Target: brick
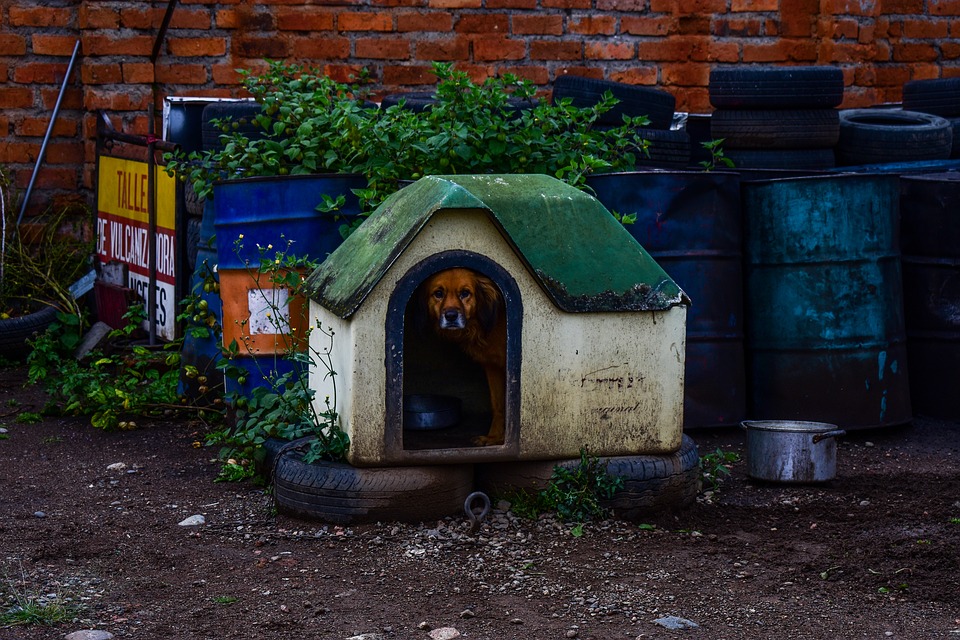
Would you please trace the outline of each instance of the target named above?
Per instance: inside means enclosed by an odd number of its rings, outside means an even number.
[[[68,112],[72,110],[79,110],[83,108],[84,91],[78,87],[70,86],[63,93],[61,107],[62,112]],[[59,86],[48,87],[41,87],[39,91],[42,112],[52,112],[59,98],[61,90]]]
[[[122,112],[146,110],[147,106],[150,102],[150,92],[149,88],[119,92],[107,89],[93,88],[84,93],[84,107],[89,110],[95,111],[100,109],[108,111]]]
[[[115,63],[107,64],[101,64],[90,62],[85,59],[81,66],[81,75],[84,85],[115,84],[122,83],[123,79],[120,65]]]
[[[571,65],[558,68],[555,73],[555,77],[560,77],[566,75],[599,79],[604,79],[604,73],[602,69],[596,67],[576,66]]]
[[[132,55],[148,55],[152,52],[154,41],[152,37],[147,36],[113,37],[98,35],[90,35],[83,38],[83,52],[85,56]],[[34,38],[34,47],[36,50],[36,38]]]
[[[721,17],[713,19],[710,32],[718,37],[756,37],[766,35],[763,21],[759,19],[751,17],[747,18],[742,17],[738,18],[731,18]]]
[[[688,87],[677,94],[676,111],[686,111],[690,113],[708,113],[712,112],[712,107],[709,100],[709,90],[706,88]]]
[[[472,42],[474,61],[520,60],[525,59],[527,52],[527,41],[510,39],[500,36],[476,38]]]
[[[426,0],[370,0],[370,4],[374,6],[396,8],[420,8],[426,6]]]
[[[435,84],[437,79],[435,75],[431,72],[431,67],[423,65],[411,65],[407,66],[393,65],[384,66],[382,80],[384,84],[395,86],[414,86]]]
[[[758,44],[744,44],[742,51],[742,62],[751,62],[774,63],[779,62],[814,62],[817,58],[816,44],[812,42],[780,39]]]
[[[323,66],[323,74],[340,83],[351,84],[357,81],[363,74],[364,67],[362,65],[344,64],[329,64]],[[371,80],[374,78],[371,75]]]
[[[34,107],[36,98],[34,90],[29,88],[11,86],[7,85],[0,93],[0,109],[12,109],[29,108]]]
[[[926,43],[895,43],[893,46],[893,60],[899,62],[934,61],[938,59],[938,53],[934,44]]]
[[[500,71],[501,75],[509,73],[516,75],[519,79],[527,80],[536,85],[544,85],[548,83],[550,79],[548,70],[543,66],[501,66]]]
[[[231,60],[223,64],[215,64],[211,66],[211,78],[216,85],[223,86],[232,86],[241,84],[241,77],[236,70],[240,65],[239,61]],[[231,97],[228,92],[224,97]],[[242,65],[249,69],[250,65]],[[313,56],[303,56],[307,58]]]
[[[662,84],[667,86],[676,85],[688,87],[689,86],[699,86],[706,87],[709,83],[710,68],[706,65],[691,63],[670,63],[661,66],[661,80]]]
[[[34,163],[39,154],[40,144],[28,143],[14,140],[5,145],[6,149],[6,162],[9,164],[17,164]]]
[[[653,86],[657,84],[658,78],[658,73],[656,67],[635,67],[618,71],[611,73],[609,79],[615,81],[635,85],[640,85]]]
[[[879,15],[880,3],[876,0],[824,0],[821,4],[822,9],[825,13],[829,13],[837,15],[869,16]]]
[[[35,55],[71,56],[76,44],[77,38],[72,36],[63,36],[34,33],[31,37],[32,50]],[[83,38],[82,52],[86,55],[90,55],[92,52],[88,50],[87,39]]]
[[[175,29],[185,29],[208,30],[212,29],[212,18],[209,10],[186,10],[182,7],[178,6],[171,18],[170,28]],[[162,15],[166,11],[158,9],[161,14],[157,27],[162,23]]]
[[[629,60],[635,57],[636,49],[635,45],[631,43],[619,42],[589,42],[584,42],[584,58],[590,60]]]
[[[356,40],[354,44],[354,54],[356,58],[382,59],[397,60],[407,60],[410,56],[410,41],[405,38],[386,38],[364,38]]]
[[[861,24],[857,34],[857,38],[858,42],[866,44],[872,43],[876,38],[876,32],[875,25],[872,23],[873,22]]]
[[[544,8],[573,9],[582,9],[587,10],[592,8],[591,4],[591,0],[541,0],[542,6]]]
[[[960,43],[952,42],[944,42],[940,44],[941,54],[945,60],[955,60],[960,59]]]
[[[350,40],[345,37],[325,35],[321,37],[311,37],[295,38],[291,43],[291,51],[295,57],[307,59],[347,59],[350,55]]]
[[[429,61],[452,61],[469,59],[470,53],[470,41],[464,36],[450,38],[426,39],[419,39],[414,42],[415,50],[415,59]]]
[[[337,19],[337,28],[341,31],[361,31],[388,32],[393,30],[393,19],[390,13],[357,12],[353,13],[341,13]]]
[[[17,135],[25,137],[41,137],[45,135],[49,125],[49,117],[44,118],[36,117],[25,117],[15,127]],[[55,137],[64,137],[68,138],[76,136],[78,127],[75,120],[62,118],[58,117],[54,125],[52,135]]]
[[[227,52],[226,39],[217,37],[218,38],[169,38],[167,41],[167,49],[172,56],[179,57],[222,56]]]
[[[121,66],[123,78],[123,82],[133,84],[143,84],[155,82],[154,65],[147,63],[123,62]]]
[[[447,12],[430,11],[432,12],[403,13],[397,16],[397,31],[402,32],[442,32],[446,33],[453,30],[453,15]]]
[[[198,85],[205,84],[208,80],[208,73],[205,65],[189,64],[172,64],[168,65],[158,65],[156,69],[156,81],[160,83],[191,85]]]
[[[857,21],[853,19],[838,19],[829,24],[830,28],[825,35],[833,39],[842,39],[857,40],[859,31],[859,25]]]
[[[683,35],[711,35],[711,18],[708,16],[683,16],[678,18],[677,25],[677,33]]]
[[[924,0],[880,0],[880,14],[922,14],[924,9]]]
[[[18,35],[6,34],[0,33],[0,56],[21,56],[25,54],[27,50],[26,39]]]
[[[76,191],[79,182],[76,168],[59,168],[43,166],[37,173],[34,183],[34,188],[38,190],[61,190]]]
[[[780,4],[779,0],[731,0],[730,8],[731,12],[773,12],[780,10]]]
[[[513,15],[511,22],[511,33],[514,35],[562,35],[564,30],[562,15]]]
[[[579,42],[555,41],[536,40],[530,42],[530,60],[537,60],[564,61],[579,60],[583,59],[583,45]]]
[[[428,6],[431,8],[443,9],[441,8],[452,9],[477,8],[481,8],[482,4],[482,0],[428,0]]]
[[[621,33],[629,35],[648,36],[665,36],[676,31],[676,26],[677,22],[676,18],[668,17],[625,16],[621,18]]]
[[[780,34],[787,37],[807,37],[813,34],[817,16],[821,15],[820,0],[780,0]]]
[[[946,38],[949,33],[949,22],[945,20],[919,20],[907,19],[903,21],[904,36],[908,38],[925,39],[929,40]]]
[[[45,163],[49,165],[72,164],[76,164],[82,162],[84,156],[82,143],[73,142],[67,143],[63,143],[51,142],[48,146],[45,155]]]
[[[455,25],[455,30],[460,33],[498,33],[507,34],[509,31],[509,22],[507,14],[501,13],[486,13],[482,14],[465,14],[460,16]]]
[[[616,32],[616,19],[611,16],[580,16],[582,17],[571,18],[568,25],[568,31],[573,34],[594,35],[614,35]]]
[[[231,54],[246,58],[257,58],[280,59],[285,58],[289,55],[291,48],[291,39],[272,37],[267,36],[257,37],[245,36],[247,37],[234,37],[231,43]],[[194,55],[221,55],[219,54],[198,53]]]
[[[24,7],[11,4],[8,11],[8,24],[13,27],[27,27],[60,28],[73,26],[74,10],[67,8],[60,8],[45,6]]]
[[[727,8],[726,4],[728,0],[651,0],[651,11],[659,13],[671,13],[681,16],[689,16],[719,13],[724,13]]]
[[[704,36],[686,36],[682,37],[675,37],[662,42],[654,41],[646,41],[639,43],[637,55],[639,60],[682,61],[695,60],[704,61],[710,59],[709,53],[711,44],[711,38]]]
[[[335,21],[334,13],[327,11],[318,11],[312,8],[308,9],[282,7],[278,10],[277,21],[278,30],[301,31],[315,32],[322,31],[330,31],[334,29]]]
[[[62,83],[67,67],[66,63],[57,64],[34,62],[24,62],[13,67],[13,82],[20,84],[49,84]]]
[[[89,3],[82,3],[78,11],[78,25],[82,30],[93,29],[117,29],[120,25],[120,14],[115,8],[109,7],[96,6]]]
[[[290,44],[292,53],[296,58],[327,60],[341,60],[350,57],[350,39],[339,36],[326,36],[320,37],[312,37],[294,38]]]
[[[257,9],[255,6],[241,5],[236,10],[236,28],[246,33],[262,33],[275,31],[277,27],[276,18],[272,12]]]

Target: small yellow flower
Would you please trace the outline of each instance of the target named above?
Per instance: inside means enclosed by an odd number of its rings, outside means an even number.
[[[194,441],[192,444],[193,448],[200,448],[202,447],[202,443],[199,441]]]

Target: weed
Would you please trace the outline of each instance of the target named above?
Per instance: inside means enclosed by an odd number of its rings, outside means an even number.
[[[952,517],[947,521],[951,524],[960,524],[960,517]]]
[[[75,608],[62,604],[57,598],[41,597],[30,594],[24,592],[22,587],[26,582],[26,576],[22,575],[18,585],[5,574],[5,591],[9,592],[11,606],[5,611],[0,612],[0,628],[30,625],[44,625],[51,626],[72,620],[76,612]]]
[[[230,605],[236,603],[239,599],[233,596],[217,596],[213,598],[213,602],[217,604],[224,605]]]
[[[6,401],[6,406],[13,408],[19,407],[21,404],[19,400],[15,398],[11,398]]]
[[[736,452],[728,451],[724,451],[718,447],[714,452],[705,454],[700,457],[699,464],[704,481],[709,484],[711,490],[716,491],[719,487],[724,477],[729,476],[730,472],[730,466],[740,460],[740,456]]]
[[[724,139],[718,139],[700,143],[710,154],[710,159],[702,161],[699,164],[703,167],[705,171],[711,171],[717,168],[721,165],[725,168],[734,168],[734,163],[731,159],[726,157],[723,151],[722,146]]]
[[[58,436],[47,436],[40,441],[44,444],[59,444],[64,440]]]
[[[40,414],[33,412],[21,412],[16,418],[16,422],[23,424],[36,424],[42,422],[42,417]]]

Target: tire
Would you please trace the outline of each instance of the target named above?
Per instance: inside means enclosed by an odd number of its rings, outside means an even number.
[[[928,113],[950,118],[960,116],[960,77],[940,79],[918,80],[908,82],[904,85],[902,104],[904,110]]]
[[[199,198],[191,180],[187,180],[183,185],[184,207],[188,215],[196,217],[202,217],[205,199]]]
[[[683,435],[679,450],[672,454],[601,457],[600,461],[605,464],[608,474],[623,478],[624,486],[611,500],[603,502],[603,506],[612,510],[615,517],[633,521],[655,512],[685,507],[694,501],[700,487],[699,455],[695,442],[688,435]],[[580,463],[580,458],[575,459],[483,464],[477,465],[476,471],[478,486],[496,495],[517,489],[533,492],[546,488],[556,466],[574,470]]]
[[[274,495],[278,511],[292,516],[338,524],[353,524],[394,521],[415,522],[437,519],[462,511],[465,500],[472,491],[474,467],[465,464],[428,466],[359,468],[347,464],[323,462],[311,464],[304,463],[300,451],[288,450],[277,456],[273,475]]]
[[[220,136],[224,133],[221,128],[213,124],[213,120],[227,120],[238,125],[232,131],[244,133],[251,139],[258,139],[263,137],[265,132],[254,123],[253,118],[261,113],[262,107],[259,103],[252,101],[226,101],[211,103],[204,107],[202,114],[201,131],[203,150],[217,150],[222,147]]]
[[[949,121],[939,116],[918,112],[887,109],[852,109],[840,112],[840,137],[836,148],[838,164],[843,166],[945,159],[950,158],[953,140],[952,128]]]
[[[35,338],[44,332],[57,319],[58,309],[53,306],[47,306],[37,311],[23,315],[0,320],[0,357],[16,361],[22,361],[32,350],[27,341]]]
[[[724,140],[724,147],[731,149],[802,149],[834,147],[839,139],[839,112],[834,109],[799,109],[771,110],[749,109],[718,109],[711,117],[711,138]]]
[[[723,145],[724,155],[735,163],[734,170],[741,169],[774,169],[818,171],[835,168],[836,162],[833,148],[815,149],[785,149],[781,150],[767,149],[728,149]]]
[[[799,66],[795,67],[770,67],[718,68],[711,71],[708,85],[710,102],[714,107],[728,109],[795,109],[828,108],[839,106],[843,98],[844,85],[842,71],[838,68],[822,66]]]
[[[674,169],[682,169],[689,166],[691,158],[691,146],[690,137],[687,132],[678,130],[665,130],[644,128],[641,132],[642,137],[650,142],[647,153],[637,152],[637,166],[644,167],[654,167]]]
[[[954,118],[950,120],[952,131],[952,148],[950,157],[954,159],[960,158],[960,118]]]
[[[196,270],[196,257],[198,253],[201,233],[202,219],[198,217],[191,217],[186,219],[186,240],[187,262],[191,274]]]
[[[554,84],[552,98],[554,104],[565,98],[569,98],[574,107],[589,108],[598,103],[605,92],[609,90],[619,102],[609,111],[600,116],[597,124],[611,126],[622,126],[624,116],[647,116],[650,121],[649,127],[653,129],[670,129],[676,104],[676,98],[669,92],[651,87],[645,87],[612,81],[566,75],[557,78]]]

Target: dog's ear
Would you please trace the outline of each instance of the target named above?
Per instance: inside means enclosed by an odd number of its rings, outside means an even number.
[[[493,329],[498,315],[504,302],[499,289],[493,281],[485,276],[477,274],[476,279],[477,318],[483,328],[488,332]]]

